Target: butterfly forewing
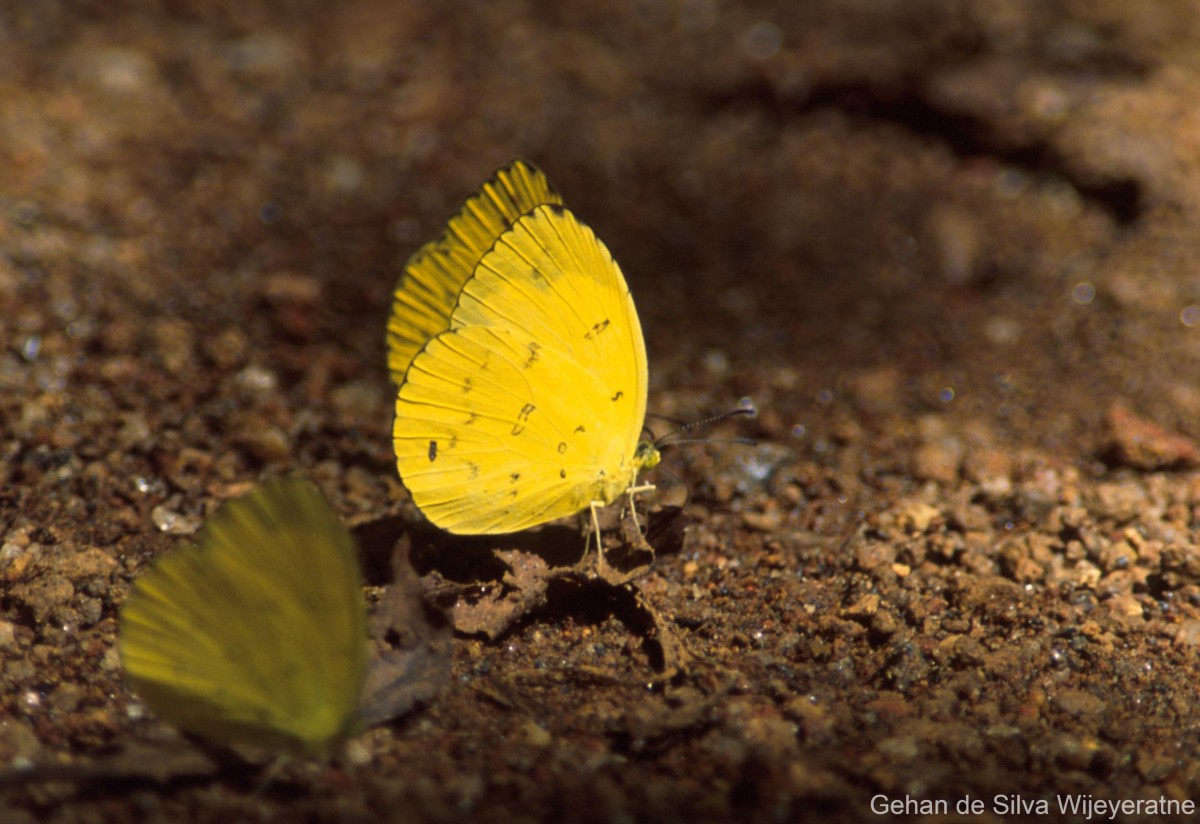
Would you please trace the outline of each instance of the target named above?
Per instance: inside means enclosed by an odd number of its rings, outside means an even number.
[[[538,205],[561,203],[561,198],[539,170],[524,161],[516,160],[502,168],[469,199],[451,219],[443,235],[420,248],[408,261],[394,292],[392,310],[388,324],[388,364],[394,383],[400,384],[413,357],[428,340],[448,327],[450,316],[462,287],[496,239],[520,217]]]

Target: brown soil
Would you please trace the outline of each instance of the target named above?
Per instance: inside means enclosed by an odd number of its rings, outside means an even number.
[[[1200,447],[1200,131],[1200,19],[1193,3],[701,2],[427,3],[423,2],[54,2],[0,11],[0,761],[0,821],[281,820],[901,820],[919,816],[873,812],[873,799],[980,804],[961,818],[988,822],[1022,810],[1053,821],[1070,799],[1200,801]],[[186,539],[218,503],[264,475],[298,473],[318,480],[341,515],[390,547],[416,519],[391,461],[392,392],[383,361],[384,320],[400,265],[496,167],[517,155],[537,162],[622,262],[647,335],[653,412],[688,420],[754,399],[761,416],[716,430],[759,442],[677,448],[652,477],[660,486],[653,569],[627,587],[568,576],[553,580],[499,638],[457,636],[451,684],[421,710],[367,733],[334,765],[286,764],[270,776],[231,767],[116,768],[150,743],[191,748],[143,713],[123,687],[113,642],[120,603],[149,559]],[[420,545],[421,571],[456,580],[502,574],[437,539]]]

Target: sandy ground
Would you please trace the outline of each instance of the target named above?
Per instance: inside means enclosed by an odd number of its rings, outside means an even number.
[[[605,2],[442,4],[433,2],[97,3],[14,3],[0,13],[0,759],[0,820],[17,822],[478,820],[681,821],[915,820],[928,811],[972,821],[1072,819],[1061,805],[1120,802],[1123,819],[1200,802],[1200,548],[1200,119],[1200,10],[1191,2]],[[582,576],[556,579],[497,637],[459,632],[450,683],[419,711],[365,733],[333,764],[288,763],[271,774],[211,759],[148,715],[124,688],[114,644],[117,616],[132,581],[154,556],[184,542],[219,504],[268,474],[313,477],[371,551],[407,542],[428,582],[474,581],[476,596],[498,591],[506,539],[467,548],[424,530],[395,473],[390,440],[393,400],[382,344],[391,289],[405,260],[496,167],[516,156],[537,162],[623,265],[646,332],[652,412],[687,421],[753,399],[761,415],[718,427],[715,437],[753,436],[757,445],[711,444],[667,451],[651,521],[654,567],[626,587]],[[569,556],[576,532],[559,530],[549,542]]]

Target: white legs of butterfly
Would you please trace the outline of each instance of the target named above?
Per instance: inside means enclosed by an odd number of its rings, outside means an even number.
[[[592,523],[585,543],[584,560],[589,555],[591,534],[595,533],[597,541],[597,550],[598,566],[602,574],[608,568],[604,556],[604,550],[598,515],[600,508],[609,504],[602,500],[594,500],[589,503]],[[629,487],[626,491],[630,513],[636,527],[640,532],[641,526],[638,520],[634,495],[655,490],[655,485],[648,483]]]

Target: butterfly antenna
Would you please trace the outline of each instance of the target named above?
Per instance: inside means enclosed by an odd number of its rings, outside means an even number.
[[[757,444],[756,440],[752,438],[691,438],[673,440],[665,443],[659,442],[655,443],[656,448],[672,447],[680,445],[707,444],[728,444],[752,446]]]
[[[714,425],[722,421],[739,416],[757,417],[757,410],[749,399],[743,399],[736,409],[685,424],[657,439],[654,443],[655,448],[685,444],[708,443],[734,443],[748,445],[753,445],[756,441],[746,438],[724,439],[692,438],[677,438],[677,436],[698,428]]]
[[[686,422],[676,417],[650,412],[646,412],[646,418],[654,418],[660,420],[666,421],[676,426],[683,426]]]
[[[664,421],[678,428],[684,426],[685,422],[680,419],[670,416],[647,412],[645,416],[647,420],[651,418]],[[641,432],[642,437],[651,442],[655,441],[653,431],[644,422]]]

